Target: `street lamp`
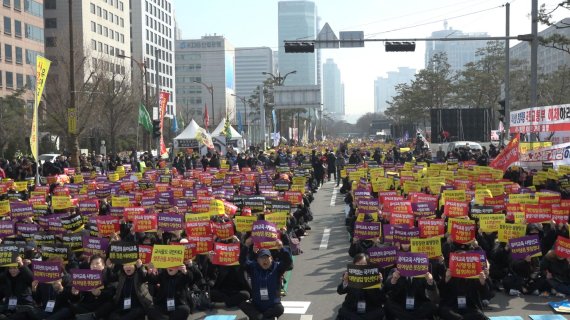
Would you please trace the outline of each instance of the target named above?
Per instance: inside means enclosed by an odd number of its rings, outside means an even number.
[[[211,100],[212,116],[212,120],[214,124],[215,125],[216,125],[215,118],[214,99],[214,89],[212,84],[208,85],[200,81],[194,81],[192,82],[197,83],[203,85],[209,92],[211,96]],[[207,127],[206,129],[208,129]]]
[[[296,74],[298,70],[294,70],[287,73],[283,76],[278,72],[277,75],[267,72],[262,72],[262,75],[270,75],[273,81],[276,86],[283,86],[286,79],[290,74]],[[282,120],[281,111],[282,110],[278,110],[278,121],[279,131],[281,131]]]
[[[245,116],[245,124],[248,125],[248,129],[249,131],[249,126],[247,120],[247,111],[246,98],[241,96],[239,96],[235,94],[230,94],[233,96],[237,98],[243,103]],[[248,135],[249,137],[249,134]]]

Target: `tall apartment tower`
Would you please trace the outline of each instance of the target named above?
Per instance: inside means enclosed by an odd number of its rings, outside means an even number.
[[[426,41],[425,64],[427,69],[430,60],[434,54],[441,52],[445,52],[452,71],[463,71],[465,63],[474,62],[480,59],[480,57],[475,56],[478,49],[486,47],[487,41],[485,40],[469,40],[465,41]],[[490,36],[486,32],[468,33],[464,33],[459,30],[453,30],[452,28],[448,28],[447,21],[444,24],[444,30],[432,32],[430,38],[444,38],[448,37],[459,38],[482,37],[486,37]]]
[[[384,113],[388,107],[387,101],[391,101],[396,94],[396,85],[405,83],[409,84],[414,78],[416,70],[412,68],[403,67],[399,67],[397,71],[393,71],[387,72],[387,77],[378,77],[374,84],[374,113]]]
[[[324,110],[325,110],[335,115],[343,116],[345,112],[344,107],[344,89],[341,77],[341,73],[336,63],[332,59],[328,59],[323,65],[323,96]]]
[[[146,68],[146,81],[147,87],[151,92],[156,93],[157,79],[156,75],[158,71],[159,80],[158,83],[160,91],[162,91],[170,93],[170,99],[167,106],[167,116],[171,116],[176,114],[176,96],[175,87],[176,81],[175,74],[174,45],[176,34],[176,28],[174,15],[173,0],[138,0],[136,1],[129,1],[130,5],[131,21],[131,50],[129,56],[133,58],[132,70],[134,83],[142,83],[142,75],[144,71],[137,66],[144,64]]]
[[[203,111],[207,104],[210,124],[210,129],[214,128],[227,116],[235,124],[236,114],[236,98],[231,94],[235,94],[235,49],[224,36],[213,35],[200,37],[202,39],[178,40],[175,43],[176,62],[177,104],[184,119],[194,118],[198,124],[202,126]],[[212,91],[213,93],[213,104],[214,109],[212,113]]]
[[[243,47],[241,48],[236,48],[235,65],[236,93],[237,96],[242,98],[249,99],[257,87],[268,77],[262,73],[274,73],[274,69],[273,52],[271,48],[267,47]],[[244,118],[244,107],[242,101],[236,98],[236,109]],[[251,112],[249,108],[247,112]]]
[[[320,84],[318,69],[317,52],[311,53],[285,53],[284,44],[284,40],[292,40],[315,39],[317,35],[317,12],[315,3],[311,1],[280,1],[278,4],[278,40],[279,44],[278,55],[278,70],[282,75],[295,70],[297,74],[292,74],[287,78],[286,85],[315,85]]]
[[[39,0],[20,1],[14,0],[12,1],[3,1],[3,4],[0,8],[0,15],[3,19],[3,26],[0,35],[0,96],[4,97],[11,94],[16,90],[26,87],[28,88],[22,98],[26,101],[26,103],[29,108],[33,105],[34,97],[32,90],[35,85],[34,81],[36,65],[36,55],[44,55],[44,22],[43,18],[44,10],[44,5],[43,0]],[[46,27],[51,27],[46,24]]]
[[[91,81],[93,73],[102,72],[115,75],[117,82],[124,77],[130,78],[130,64],[119,57],[130,54],[130,26],[128,2],[122,0],[90,1],[72,1],[72,27],[69,23],[69,8],[67,0],[45,0],[44,12],[45,20],[45,25],[50,27],[45,29],[45,37],[46,57],[50,60],[55,62],[50,69],[50,78],[57,82],[60,76],[67,71],[66,67],[70,57],[70,49],[69,45],[70,27],[73,34],[73,46],[76,68],[80,68],[79,75],[76,75],[76,84]],[[47,85],[46,90],[50,91],[52,86]]]

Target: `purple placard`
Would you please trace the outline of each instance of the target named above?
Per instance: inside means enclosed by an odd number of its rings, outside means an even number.
[[[61,263],[57,261],[33,261],[32,265],[33,271],[33,280],[37,281],[40,283],[48,283],[56,281],[62,278],[62,272]]]
[[[71,269],[72,283],[72,287],[79,291],[85,292],[102,287],[103,286],[102,279],[102,271],[97,270],[81,269]]]
[[[383,238],[383,242],[386,243],[392,243],[393,241],[393,231],[394,225],[388,224],[383,224],[383,234],[382,232]]]
[[[532,256],[541,254],[541,250],[540,243],[538,235],[531,235],[513,239],[509,239],[509,246],[511,249],[511,255],[513,259],[524,259],[528,256]]]
[[[82,239],[82,244],[84,251],[85,255],[101,254],[105,253],[109,245],[109,239],[107,238],[103,238],[88,236],[84,236]]]
[[[25,224],[20,223],[16,224],[16,230],[18,234],[20,234],[26,238],[28,237],[32,237],[35,233],[38,233],[39,229],[39,225],[35,224]]]
[[[162,212],[157,214],[157,229],[165,231],[171,231],[184,230],[184,216],[174,213],[170,213]]]
[[[396,261],[397,251],[397,247],[393,246],[389,246],[387,247],[373,247],[369,248],[367,252],[369,256],[371,264],[375,264],[381,268],[384,268],[390,266],[395,265]]]
[[[417,253],[403,252],[399,252],[396,259],[397,269],[401,276],[408,277],[412,277],[425,275],[429,270],[429,261],[427,253]]]
[[[101,188],[96,190],[95,189],[95,193],[96,197],[100,199],[109,197],[110,195],[111,197],[111,188]]]
[[[393,242],[396,243],[396,242],[402,244],[408,244],[410,243],[410,239],[415,238],[419,238],[420,232],[418,228],[417,227],[411,228],[405,225],[399,225],[401,226],[396,226],[392,229],[393,235]]]
[[[14,234],[14,222],[10,220],[3,220],[1,221],[0,222],[0,238],[3,238],[7,237],[15,235]]]
[[[355,222],[354,231],[354,238],[361,239],[370,239],[379,238],[381,234],[381,229],[382,225],[378,222]]]
[[[417,213],[421,213],[419,214],[423,216],[426,215],[430,215],[426,213],[428,213],[435,214],[436,204],[435,202],[418,202],[416,203],[412,203],[412,211],[418,215]]]
[[[255,243],[268,242],[274,241],[278,238],[277,233],[277,228],[275,224],[268,221],[262,220],[258,220],[253,223],[251,235],[252,239]]]
[[[10,212],[12,220],[22,220],[33,216],[33,208],[31,204],[19,202],[11,202],[10,205]]]

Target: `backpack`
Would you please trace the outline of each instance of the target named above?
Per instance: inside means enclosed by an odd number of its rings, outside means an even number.
[[[290,233],[286,235],[288,236],[290,251],[292,255],[299,255],[303,252],[301,248],[300,239],[296,237],[296,235]]]

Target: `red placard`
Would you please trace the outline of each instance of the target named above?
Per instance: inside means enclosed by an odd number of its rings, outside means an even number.
[[[197,245],[196,246],[193,252],[193,254],[204,254],[208,253],[213,250],[214,246],[213,236],[212,235],[209,235],[205,236],[188,236],[187,238],[189,242],[189,243],[193,243]]]
[[[556,222],[557,223],[568,223],[569,219],[570,212],[570,208],[565,208],[560,205],[562,204],[552,204],[551,210],[552,216],[552,220]]]
[[[186,232],[188,236],[198,237],[209,236],[207,235],[212,235],[211,223],[208,219],[208,221],[190,221],[186,222]]]
[[[558,236],[554,247],[556,255],[563,258],[570,258],[570,239],[560,236]]]
[[[141,214],[134,216],[133,227],[135,232],[147,232],[156,231],[157,227],[157,214],[152,213],[154,214]]]
[[[125,221],[131,221],[131,222],[135,220],[135,216],[145,214],[145,208],[143,207],[125,207],[123,210],[123,217]]]
[[[453,218],[458,217],[467,217],[469,212],[469,202],[465,201],[446,200],[445,203],[444,210],[444,214],[445,216]]]
[[[294,205],[302,204],[303,202],[302,193],[297,191],[285,191],[284,194],[284,199]]]
[[[411,203],[411,201],[406,200],[402,200],[400,201],[386,201],[384,204],[383,210],[386,212],[395,213],[412,213],[413,211]]]
[[[476,253],[450,253],[449,262],[449,268],[451,272],[452,277],[463,278],[471,278],[478,277],[482,270],[481,259],[480,254]]]
[[[215,243],[214,248],[214,254],[212,258],[212,264],[226,266],[239,265],[240,245],[239,243],[224,244],[222,243]]]
[[[407,225],[411,227],[415,226],[414,225],[414,214],[412,213],[391,213],[390,216],[390,224],[395,225],[401,225],[399,224]]]
[[[525,204],[524,207],[525,219],[527,223],[549,223],[552,219],[551,205],[545,204]]]
[[[233,236],[234,234],[234,225],[232,221],[227,221],[229,222],[221,223],[211,223],[211,228],[214,235],[218,238],[223,239],[227,239]]]
[[[103,237],[108,236],[112,235],[111,234],[119,232],[120,230],[119,218],[118,217],[110,216],[98,216],[96,219],[99,236]]]
[[[463,221],[454,220],[452,224],[451,234],[453,241],[458,243],[465,244],[475,240],[476,228],[475,222],[471,220],[467,220]]]
[[[445,234],[445,219],[432,219],[422,218],[418,220],[418,225],[420,232],[420,238],[428,238],[441,236],[442,238]]]
[[[142,262],[144,264],[149,264],[151,261],[152,256],[153,246],[149,245],[138,245],[138,248],[139,258]]]

